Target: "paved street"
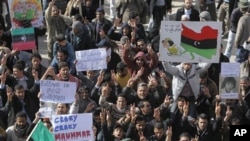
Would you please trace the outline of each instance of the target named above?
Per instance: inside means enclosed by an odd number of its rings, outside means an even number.
[[[43,64],[47,66],[48,66],[48,59],[47,50],[46,39],[46,35],[43,35],[45,36],[39,37],[39,52],[42,56],[44,58],[42,62],[42,64]],[[170,20],[174,17],[177,10],[179,8],[183,5],[183,1],[185,0],[173,0],[173,4],[172,15],[171,14],[169,18]],[[106,13],[106,17],[109,18],[109,0],[105,0],[104,8]],[[224,39],[222,41],[223,46],[224,44],[224,50],[226,46],[226,41],[228,40]],[[230,59],[231,62],[234,62],[235,56],[232,56]],[[194,1],[194,6],[195,4],[195,0]],[[235,52],[235,50],[232,51]],[[147,26],[146,24],[145,26]],[[234,52],[233,54],[235,54]]]

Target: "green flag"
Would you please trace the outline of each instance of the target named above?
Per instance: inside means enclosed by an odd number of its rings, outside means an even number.
[[[30,135],[30,138],[34,141],[54,141],[54,137],[53,135],[47,128],[43,123],[41,120],[40,120],[34,128]]]

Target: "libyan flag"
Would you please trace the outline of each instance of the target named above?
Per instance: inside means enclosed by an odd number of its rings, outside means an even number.
[[[26,141],[55,141],[54,136],[43,123],[41,120],[40,120],[34,128],[33,130]]]
[[[182,24],[182,30],[183,28],[181,35],[181,46],[186,50],[182,53],[189,52],[192,57],[192,59],[194,59],[194,55],[193,53],[197,54],[205,58],[210,59],[211,59],[213,55],[216,55],[217,47],[217,43],[218,31],[217,29],[213,29],[209,26],[206,26],[202,27],[200,34]]]
[[[12,37],[12,48],[15,50],[26,50],[35,49],[36,45],[35,46],[35,41],[34,28],[16,28],[18,29],[14,29],[11,31]]]

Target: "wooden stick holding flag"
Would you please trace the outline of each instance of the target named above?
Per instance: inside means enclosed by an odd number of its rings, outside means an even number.
[[[30,140],[35,141],[55,141],[54,136],[48,129],[40,119],[39,121],[34,128],[28,137],[26,141],[32,141]]]

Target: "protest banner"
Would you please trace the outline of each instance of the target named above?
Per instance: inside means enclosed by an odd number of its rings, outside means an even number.
[[[33,26],[31,27],[39,27],[43,25],[43,15],[42,11],[41,0],[8,0],[10,14],[11,20],[12,28],[18,28],[23,27],[23,24],[26,23],[31,22],[29,23]]]
[[[93,129],[92,131],[93,121],[92,114],[90,113],[86,113],[84,114],[80,114],[62,115],[53,115],[52,118],[52,122],[54,129],[53,131],[54,135],[56,141],[90,141],[94,140]]]
[[[181,62],[194,63],[203,62],[218,63],[219,61],[220,50],[221,40],[221,26],[222,28],[221,22],[192,22],[184,21],[186,22],[176,21],[161,21],[160,38],[160,49],[159,47],[160,56],[159,60],[162,61],[177,62]]]
[[[16,28],[18,29],[14,29],[11,31],[12,37],[12,44],[13,50],[28,50],[35,49],[36,47],[35,41],[34,28]]]
[[[27,138],[27,141],[30,141],[28,140],[32,139],[32,141],[54,141],[54,137],[53,135],[47,128],[40,119],[39,121],[34,128],[31,133]]]
[[[76,88],[76,83],[74,82],[63,81],[45,80],[40,80],[40,93],[41,91],[40,101],[46,102],[59,103],[71,103],[75,100]]]
[[[106,69],[107,67],[106,57],[107,57],[106,49],[102,48],[98,49],[93,49],[81,51],[76,51],[76,59],[77,61],[76,66],[76,70],[79,71],[95,70]]]
[[[239,97],[239,91],[240,93],[239,86],[240,68],[240,64],[238,63],[222,63],[221,66],[220,83],[219,91],[220,93],[220,98],[223,99],[238,99]]]

